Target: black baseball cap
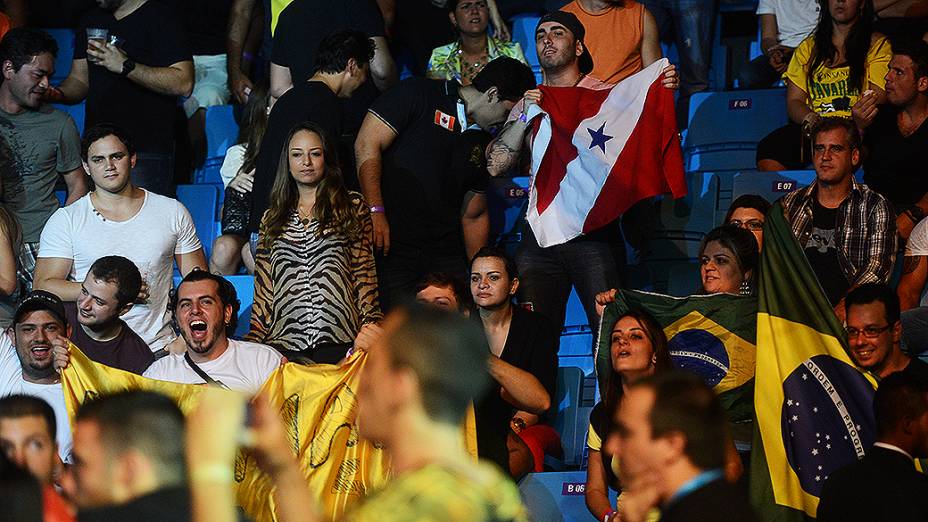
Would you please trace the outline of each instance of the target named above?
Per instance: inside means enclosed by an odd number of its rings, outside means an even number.
[[[497,87],[501,99],[515,102],[521,99],[526,91],[536,87],[536,79],[530,68],[518,60],[508,57],[501,56],[490,61],[472,80],[472,86],[481,92],[485,92],[491,87]]]
[[[561,11],[552,11],[541,17],[536,27],[536,33],[541,24],[548,22],[554,22],[559,24],[571,31],[575,38],[582,43],[583,50],[582,54],[578,57],[578,63],[579,69],[582,74],[587,74],[593,70],[593,59],[584,41],[585,35],[585,28],[578,18],[572,13]]]
[[[34,311],[43,310],[48,312],[60,320],[63,325],[67,328],[68,322],[62,302],[58,296],[52,293],[41,290],[34,290],[22,299],[15,313],[13,323],[18,324],[26,314]]]

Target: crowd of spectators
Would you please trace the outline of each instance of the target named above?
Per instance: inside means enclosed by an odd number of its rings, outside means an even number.
[[[86,401],[70,420],[60,374],[72,364],[72,343],[94,362],[151,379],[223,388],[254,396],[283,364],[340,366],[361,351],[368,357],[358,396],[360,433],[388,449],[396,477],[346,511],[351,519],[525,520],[528,515],[513,483],[563,454],[556,419],[559,339],[574,288],[594,331],[623,286],[627,236],[642,235],[624,216],[565,243],[543,247],[527,222],[508,251],[492,237],[487,193],[493,178],[523,175],[535,151],[533,113],[552,89],[582,88],[602,92],[663,59],[662,41],[676,46],[679,64],[662,68],[656,85],[675,94],[678,131],[685,132],[690,96],[707,88],[718,4],[710,0],[495,1],[491,0],[70,0],[54,9],[50,0],[0,0],[0,349],[0,494],[14,518],[57,520],[235,520],[232,486],[216,465],[233,469],[246,400],[208,393],[188,418],[164,395],[134,390]],[[928,520],[928,477],[913,472],[912,457],[928,457],[928,365],[917,357],[928,342],[928,308],[921,299],[928,283],[928,179],[921,173],[928,162],[928,30],[919,3],[864,0],[761,0],[757,8],[762,55],[737,72],[739,88],[785,86],[787,123],[757,144],[757,170],[813,169],[815,181],[772,202],[752,193],[734,199],[719,227],[703,230],[693,295],[758,295],[767,215],[781,211],[847,338],[848,354],[858,368],[882,380],[874,402],[879,441],[865,459],[831,476],[821,496],[820,519]],[[586,505],[597,520],[755,520],[744,491],[744,441],[734,439],[719,399],[699,378],[673,369],[665,332],[647,309],[631,309],[603,327],[610,369],[589,420]],[[241,130],[220,168],[224,192],[220,235],[207,250],[176,190],[205,159],[207,107],[234,103]],[[275,487],[280,520],[313,520],[318,512],[275,412],[259,399],[247,410],[255,453]],[[236,339],[241,304],[227,275],[254,274],[254,294],[247,334]],[[59,85],[52,85],[60,45],[41,26],[73,29],[74,59]],[[506,19],[519,12],[535,13],[534,44],[514,42]],[[460,447],[460,424],[473,404],[479,466]],[[873,475],[903,488],[882,504],[859,487]],[[83,132],[58,104],[81,104],[87,109]],[[527,63],[538,63],[541,83]]]

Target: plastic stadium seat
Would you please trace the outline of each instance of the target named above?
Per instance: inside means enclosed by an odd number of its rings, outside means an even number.
[[[219,194],[221,185],[209,184],[201,184],[197,185],[177,185],[177,198],[189,211],[193,219],[197,234],[204,248],[207,258],[216,234],[215,222],[219,203]]]
[[[50,81],[53,85],[57,85],[63,81],[69,74],[72,64],[75,41],[75,31],[70,29],[55,28],[57,29],[44,29],[42,30],[54,38],[58,46],[58,51],[55,63],[55,72]]]
[[[668,273],[667,295],[682,297],[693,295],[697,290],[700,285],[700,263],[682,262],[670,266]]]
[[[785,89],[764,90],[721,92],[704,92],[695,94],[691,97],[689,111],[689,125],[684,147],[684,164],[687,171],[709,171],[751,169],[755,167],[756,144],[771,131],[788,123],[785,107]]]
[[[807,186],[815,180],[815,170],[800,170],[796,171],[762,172],[760,171],[739,173],[734,176],[732,194],[733,199],[745,194],[753,194],[760,195],[772,203],[790,191]]]
[[[249,329],[254,293],[254,276],[246,274],[244,275],[237,275],[225,276],[235,287],[237,296],[240,301],[240,305],[238,323],[235,334],[235,337],[239,338],[247,333]]]
[[[583,390],[584,373],[582,369],[577,367],[559,367],[557,378],[557,393],[554,402],[557,412],[553,427],[559,433],[564,451],[564,464],[568,466],[579,465],[582,455],[583,446],[586,442],[586,434],[589,420],[588,413],[586,419],[582,418],[580,409]]]
[[[72,105],[54,104],[54,107],[70,115],[74,121],[80,134],[83,134],[85,118],[85,101],[83,101],[78,104]]]
[[[701,172],[690,172],[686,174],[687,188],[687,196],[676,200],[666,196],[660,200],[658,209],[661,229],[667,231],[685,231],[706,232],[715,225],[721,187],[719,175],[715,173]]]
[[[541,16],[533,15],[520,15],[512,18],[512,40],[519,43],[527,62],[535,75],[538,84],[542,83],[541,67],[538,58],[535,45],[535,30]]]
[[[203,167],[194,173],[194,182],[199,183],[222,183],[219,174],[219,168],[222,164],[228,148],[235,144],[239,131],[239,127],[234,117],[232,105],[210,106],[206,110],[206,124],[207,154]]]
[[[55,193],[57,199],[58,199],[60,206],[64,206],[67,198],[67,190],[56,190]]]
[[[586,508],[584,495],[585,491],[586,471],[529,473],[518,484],[523,501],[529,512],[529,518],[535,522],[588,521],[596,520]],[[610,489],[609,496],[611,504],[615,506],[616,492]]]
[[[524,176],[510,178],[500,177],[490,179],[487,192],[488,211],[490,215],[491,236],[504,235],[504,240],[511,241],[518,241],[521,237],[521,224],[523,220],[528,197],[529,177]]]

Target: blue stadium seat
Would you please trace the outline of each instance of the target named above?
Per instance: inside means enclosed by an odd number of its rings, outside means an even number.
[[[239,127],[234,117],[232,105],[210,106],[206,110],[206,122],[207,154],[203,167],[194,172],[194,183],[221,183],[219,171],[229,147],[236,143]]]
[[[790,191],[807,186],[815,180],[815,170],[799,170],[797,171],[763,172],[759,171],[738,173],[734,176],[732,192],[733,199],[745,194],[755,194],[763,197],[772,203]]]
[[[521,233],[518,227],[523,221],[528,195],[529,177],[524,176],[510,178],[500,177],[490,179],[487,194],[488,211],[490,216],[491,238],[502,234],[505,241],[516,241],[521,238]]]
[[[218,212],[220,185],[210,184],[201,184],[197,185],[177,185],[177,198],[189,211],[193,219],[197,234],[204,248],[205,253],[208,258],[216,232],[216,217]]]
[[[715,173],[703,172],[690,172],[686,174],[687,188],[687,195],[682,198],[675,200],[667,196],[660,200],[658,210],[661,230],[670,231],[687,231],[704,232],[710,230],[716,222],[719,198],[721,188],[719,175]]]
[[[667,295],[682,297],[693,295],[700,286],[700,263],[684,262],[671,265],[668,272]]]
[[[554,421],[553,428],[559,433],[564,451],[563,465],[568,466],[579,466],[582,456],[583,448],[586,442],[586,436],[590,413],[586,411],[586,418],[582,418],[581,405],[583,391],[584,371],[577,367],[558,367],[557,384],[557,392],[553,406],[557,408],[557,415]]]
[[[238,323],[234,337],[240,338],[248,332],[250,323],[254,293],[254,276],[245,274],[239,275],[224,276],[234,285],[240,304]]]
[[[74,105],[54,104],[54,107],[70,115],[76,124],[77,129],[80,134],[83,134],[85,123],[85,100],[79,103]]]
[[[519,43],[523,51],[523,53],[536,78],[537,83],[541,84],[542,80],[541,67],[538,58],[535,45],[535,30],[541,16],[533,15],[519,15],[512,18],[512,40]]]
[[[71,69],[74,51],[75,39],[75,31],[72,29],[54,28],[56,29],[44,29],[42,30],[54,38],[58,46],[58,51],[55,63],[55,73],[49,80],[53,85],[57,85],[63,81],[68,75]]]
[[[58,199],[60,206],[64,206],[67,198],[67,190],[56,190],[55,193],[57,199]]]
[[[518,485],[523,501],[529,512],[529,519],[535,522],[588,521],[596,520],[585,507],[585,494],[586,471],[561,472],[530,473],[520,480]],[[611,504],[615,506],[616,492],[610,489],[609,496]]]
[[[695,94],[691,97],[689,111],[689,126],[684,144],[684,164],[686,171],[709,171],[751,169],[756,165],[755,157],[757,143],[771,131],[787,123],[784,88],[763,90],[723,92],[704,92]]]

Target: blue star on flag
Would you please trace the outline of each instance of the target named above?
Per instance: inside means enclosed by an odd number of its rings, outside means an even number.
[[[594,130],[590,128],[587,129],[591,136],[591,142],[589,149],[599,146],[604,154],[605,152],[605,145],[607,141],[613,139],[613,136],[610,136],[604,133],[605,121],[598,130]]]

